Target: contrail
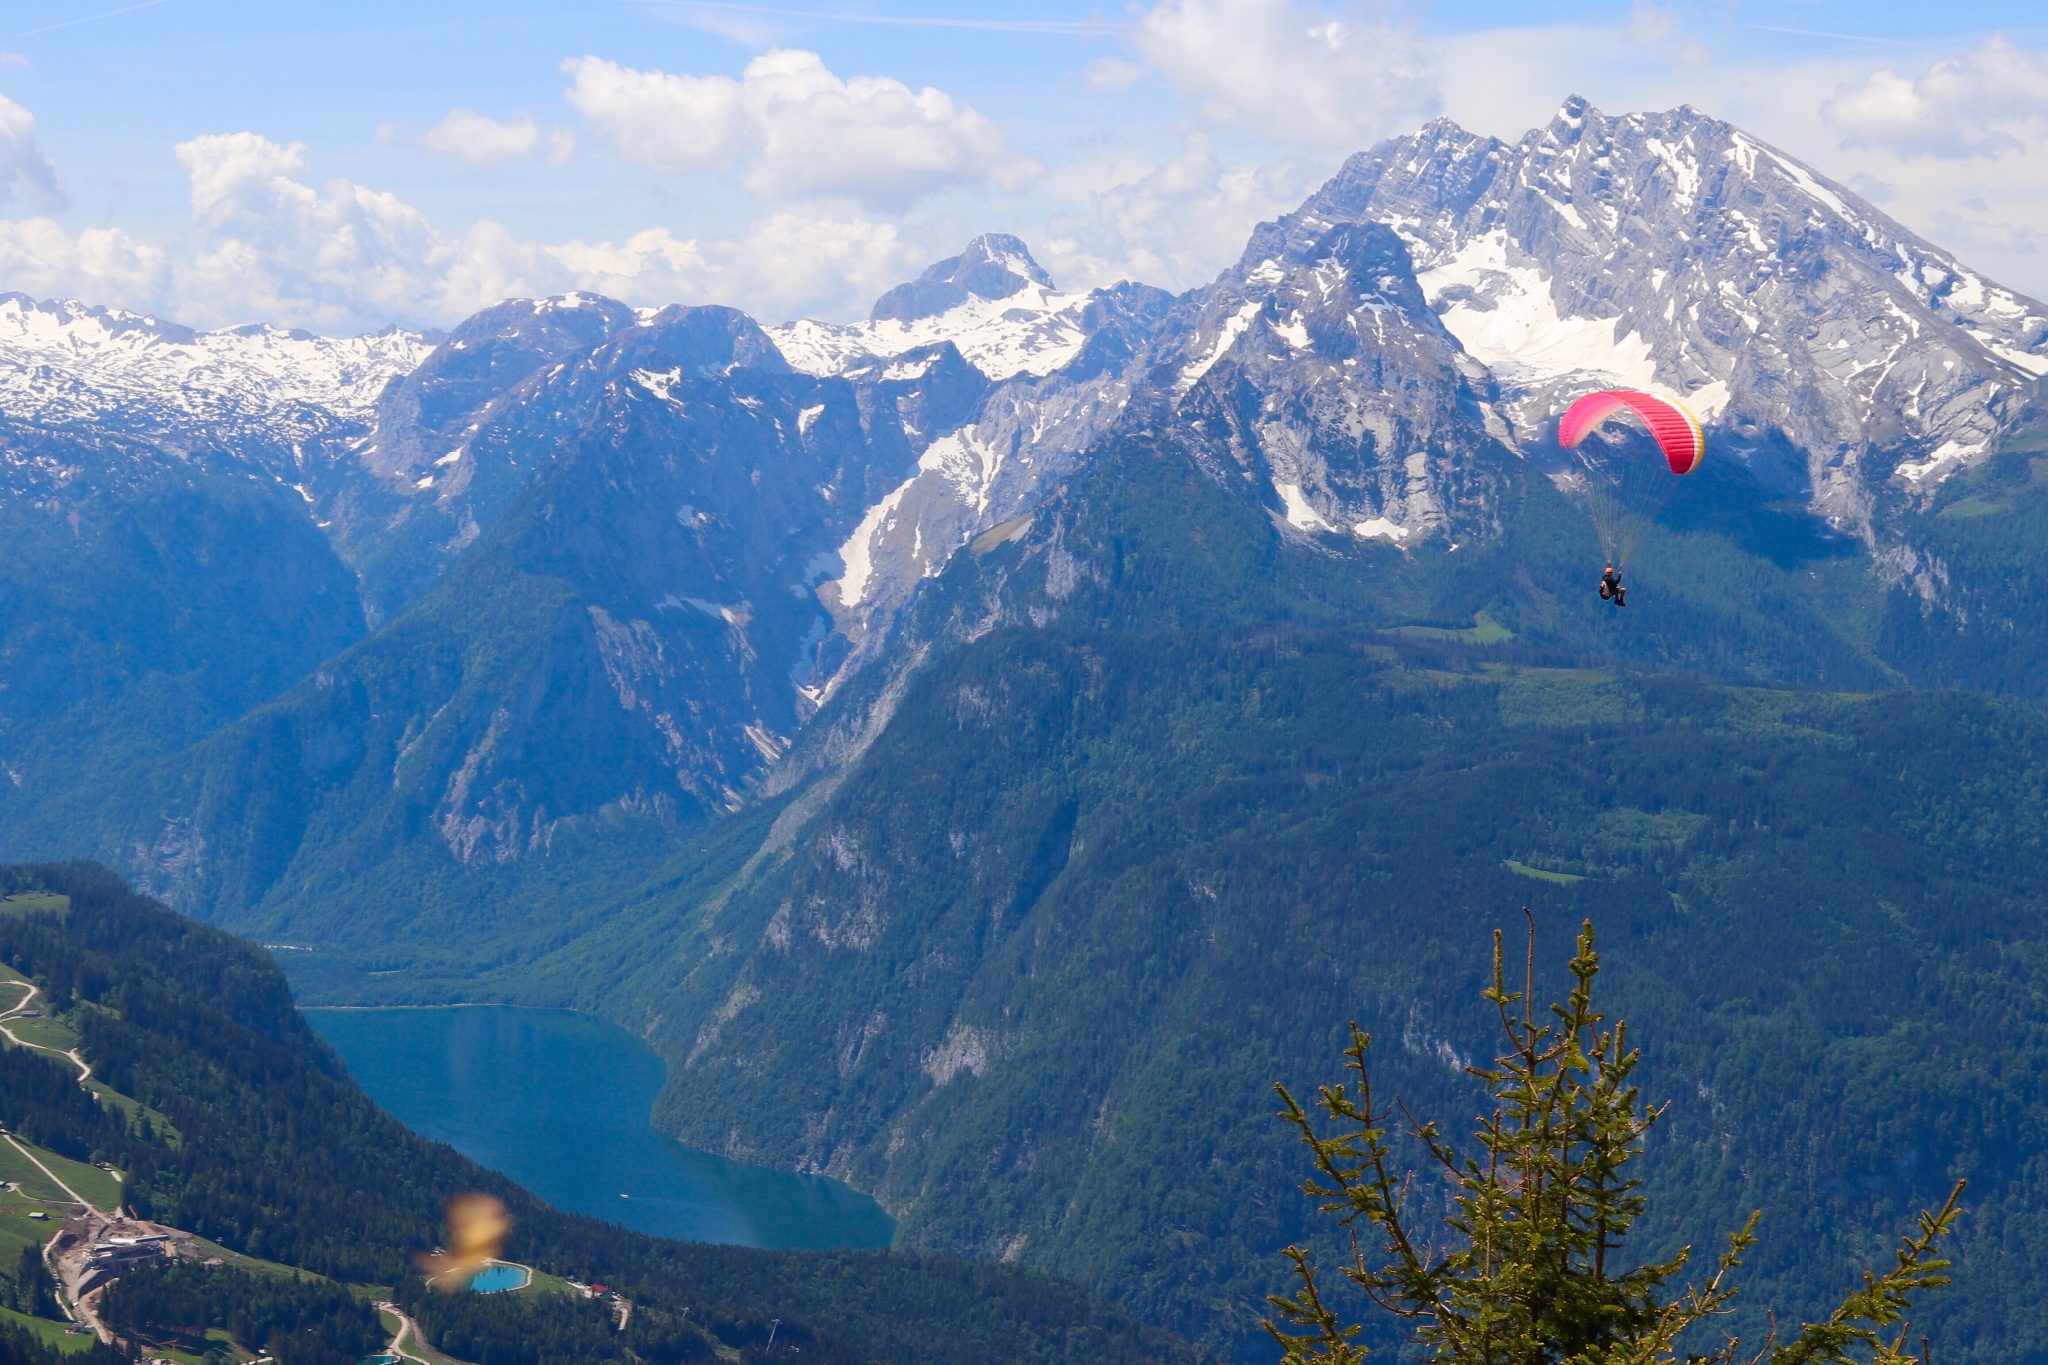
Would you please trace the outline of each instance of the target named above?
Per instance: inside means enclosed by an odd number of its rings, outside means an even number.
[[[69,28],[102,20],[168,3],[168,0],[140,0],[140,2],[94,15],[47,25],[18,33],[17,39]]]
[[[1752,30],[1789,35],[1905,47],[1925,47],[1928,43],[1866,35],[1850,34],[1757,24],[1746,24],[1742,26]]]

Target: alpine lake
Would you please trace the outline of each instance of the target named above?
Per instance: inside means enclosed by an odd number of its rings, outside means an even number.
[[[751,1166],[682,1145],[654,1131],[648,1117],[665,1075],[662,1061],[644,1042],[607,1021],[568,1011],[493,1006],[307,1008],[308,1023],[339,1052],[357,1083],[381,1106],[412,1129],[508,1176],[557,1207],[659,1236],[769,1248],[825,1249],[887,1246],[894,1232],[893,1220],[875,1201],[838,1181]]]

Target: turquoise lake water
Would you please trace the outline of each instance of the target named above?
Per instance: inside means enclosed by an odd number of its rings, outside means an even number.
[[[472,1277],[469,1287],[473,1292],[490,1293],[519,1289],[526,1284],[528,1277],[526,1272],[513,1266],[494,1266],[485,1268]]]
[[[341,1054],[355,1080],[382,1106],[412,1129],[510,1177],[558,1208],[599,1217],[643,1232],[691,1240],[776,1248],[885,1247],[893,1234],[893,1222],[877,1203],[840,1182],[750,1166],[683,1146],[655,1132],[647,1123],[652,1103],[664,1079],[663,1063],[645,1043],[606,1021],[571,1012],[492,1006],[307,1010],[307,1020]]]

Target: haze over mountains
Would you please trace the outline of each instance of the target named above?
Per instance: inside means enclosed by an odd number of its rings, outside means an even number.
[[[1303,1215],[1264,1113],[1269,1082],[1326,1067],[1345,1018],[1372,1019],[1417,1094],[1462,1103],[1452,1059],[1476,1054],[1464,973],[1485,926],[1529,898],[1551,926],[1596,909],[1631,941],[1616,959],[1633,1016],[1673,1051],[1656,1083],[1682,1100],[1664,1186],[1718,1218],[1768,1183],[1774,1218],[1799,1235],[1764,1259],[1788,1303],[1828,1286],[1853,1248],[1954,1169],[1985,1171],[1950,1333],[1971,1359],[2032,1358],[2043,1338],[1993,1305],[2048,1281],[2048,1259],[1988,1231],[2039,1198],[2032,1015],[2017,1004],[1971,1036],[1974,1000],[2037,998],[2041,901],[2027,874],[2048,804],[2037,779],[2048,657],[2040,594],[2048,551],[2048,309],[1984,279],[1820,173],[1693,109],[1609,118],[1576,99],[1513,146],[1437,122],[1360,154],[1203,289],[1061,292],[1018,239],[990,234],[881,298],[866,323],[768,325],[721,306],[640,310],[588,294],[499,303],[449,332],[326,341],[256,327],[205,335],[77,304],[0,300],[0,528],[13,552],[0,584],[0,841],[11,856],[99,855],[195,914],[281,944],[303,994],[345,1000],[511,999],[601,1009],[645,1033],[671,1062],[663,1125],[726,1153],[838,1174],[878,1192],[917,1242],[1056,1267],[1226,1354],[1257,1355],[1256,1307]],[[1592,599],[1596,546],[1553,426],[1572,395],[1616,384],[1684,394],[1707,424],[1710,452],[1634,568],[1626,618]],[[1888,1077],[1866,1095],[1767,1086],[1848,1056]],[[1676,996],[1650,989],[1669,962],[1688,963]]]

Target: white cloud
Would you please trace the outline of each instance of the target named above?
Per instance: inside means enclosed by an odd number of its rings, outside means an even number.
[[[1822,116],[1852,146],[1889,149],[1901,155],[1956,159],[1990,157],[2025,149],[2024,132],[2037,136],[2048,115],[2048,58],[1994,34],[1968,53],[1938,61],[1921,77],[1912,81],[1890,70],[1876,71],[1859,86],[1843,86],[1822,107]]]
[[[574,136],[562,128],[546,135],[529,115],[510,121],[498,121],[464,107],[452,110],[444,120],[417,139],[421,151],[430,157],[456,159],[475,166],[492,167],[533,156],[545,149],[547,159],[556,163],[567,159],[575,150]]]
[[[36,119],[27,109],[4,96],[0,96],[0,201],[23,197],[56,207],[68,207],[68,200],[58,180],[55,168],[40,146],[36,133]]]
[[[564,98],[627,160],[661,172],[684,173],[739,168],[741,183],[755,194],[778,199],[848,198],[873,211],[899,211],[937,191],[992,183],[1003,189],[1021,189],[1040,169],[1010,149],[998,125],[934,87],[916,91],[889,77],[836,77],[815,53],[775,49],[750,62],[739,79],[642,71],[590,56],[563,63],[573,82]]]
[[[1091,61],[1085,69],[1084,77],[1090,88],[1098,90],[1120,90],[1129,88],[1143,79],[1146,73],[1143,66],[1116,57],[1104,56]]]
[[[1677,23],[1677,17],[1672,11],[1645,0],[1633,0],[1627,30],[1630,40],[1639,44],[1648,45],[1659,43],[1672,33]]]
[[[1243,126],[1285,143],[1353,149],[1417,121],[1437,108],[1437,92],[1427,55],[1411,31],[1392,22],[1374,5],[1352,4],[1329,10],[1313,9],[1290,0],[1162,0],[1140,16],[1132,37],[1140,54],[1215,124]]]
[[[394,196],[337,178],[316,187],[304,181],[304,149],[245,132],[196,138],[175,148],[188,177],[198,248],[182,260],[110,228],[71,233],[52,220],[0,221],[0,281],[41,297],[68,296],[173,316],[200,326],[265,320],[331,333],[369,330],[389,323],[448,324],[505,297],[593,289],[635,304],[729,302],[766,319],[862,311],[874,297],[944,252],[917,231],[858,217],[775,213],[729,238],[680,237],[661,227],[635,233],[621,241],[544,243],[522,239],[499,223],[484,219],[458,235],[441,234],[418,210]]]
[[[361,318],[418,316],[423,301],[433,298],[433,277],[446,263],[450,250],[422,213],[392,195],[335,178],[317,190],[298,179],[304,164],[302,144],[280,145],[252,132],[204,136],[177,145],[175,152],[190,181],[192,215],[205,240],[199,255],[177,271],[180,296],[205,301],[208,312],[294,322],[316,327],[345,326]]]
[[[1291,162],[1264,165],[1226,164],[1217,155],[1208,138],[1198,135],[1187,138],[1179,155],[1153,165],[1110,152],[1067,169],[1055,178],[1055,187],[1087,206],[1083,212],[1057,216],[1050,223],[1043,253],[1048,266],[1066,288],[1089,288],[1133,278],[1178,291],[1208,282],[1223,265],[1239,256],[1253,225],[1296,207],[1324,172]]]
[[[74,237],[59,224],[45,217],[25,220],[0,220],[0,278],[7,288],[42,297],[69,295],[92,301],[116,301],[146,310],[163,307],[171,274],[167,255],[159,248],[136,241],[118,229],[87,229]]]

